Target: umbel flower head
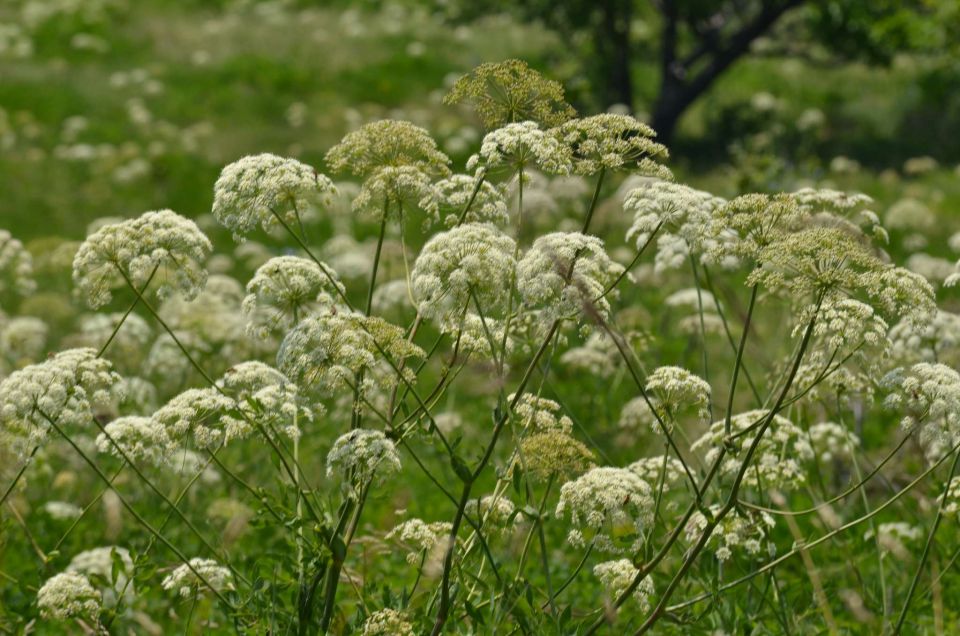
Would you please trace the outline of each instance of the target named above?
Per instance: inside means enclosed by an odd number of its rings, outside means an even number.
[[[102,590],[104,605],[110,607],[116,605],[117,597],[122,592],[124,599],[128,600],[135,596],[135,587],[130,578],[134,573],[134,563],[127,549],[117,546],[104,546],[83,551],[73,557],[67,569],[68,572],[75,572],[88,577],[92,584],[97,584]]]
[[[420,206],[431,213],[436,220],[447,227],[452,227],[461,222],[461,215],[467,210],[462,222],[467,223],[490,223],[499,227],[505,226],[509,221],[507,204],[501,188],[485,180],[481,181],[471,175],[455,174],[434,184],[433,201],[421,201]]]
[[[350,386],[356,374],[363,370],[371,371],[365,375],[364,383],[376,383],[382,386],[393,386],[399,381],[392,368],[385,371],[382,367],[386,362],[383,358],[384,352],[396,364],[409,357],[423,357],[424,351],[408,341],[402,329],[381,319],[352,312],[338,312],[311,316],[301,321],[282,341],[277,356],[277,367],[301,388],[332,395]],[[408,381],[415,379],[409,369],[405,369]]]
[[[517,264],[517,286],[523,300],[528,306],[545,310],[544,319],[549,321],[574,318],[595,313],[604,319],[609,315],[610,304],[604,292],[623,271],[623,267],[611,260],[604,249],[603,242],[599,238],[578,233],[556,232],[539,237]]]
[[[449,172],[450,159],[440,150],[428,131],[407,121],[385,119],[365,124],[357,130],[349,133],[336,145],[327,152],[325,159],[331,170],[337,173],[348,173],[360,177],[365,177],[384,167],[415,167],[425,174],[446,176]]]
[[[656,369],[647,377],[646,390],[656,396],[655,406],[672,422],[681,411],[690,408],[696,409],[698,417],[705,419],[709,418],[709,404],[711,392],[711,387],[705,380],[680,367],[672,366],[664,366]]]
[[[466,165],[467,171],[475,171],[478,175],[499,171],[511,173],[524,169],[538,169],[549,174],[569,174],[572,168],[572,155],[569,147],[560,142],[556,137],[543,130],[533,120],[514,123],[510,123],[489,133],[484,137],[479,152],[470,157]]]
[[[233,589],[232,574],[230,570],[211,559],[193,558],[189,562],[189,567],[186,563],[179,566],[163,579],[162,584],[163,589],[176,591],[181,597],[189,598],[195,595],[211,591],[221,592]]]
[[[960,374],[955,370],[941,363],[924,363],[915,364],[911,367],[896,369],[882,379],[881,386],[890,392],[885,403],[890,408],[905,412],[901,422],[903,427],[909,430],[922,423],[928,434],[952,446],[956,441],[960,428]]]
[[[751,463],[744,475],[743,485],[754,488],[777,488],[787,490],[795,489],[806,483],[806,475],[803,464],[813,458],[814,454],[808,436],[795,424],[783,416],[775,415],[760,441],[751,459]],[[745,457],[760,428],[760,423],[770,416],[767,410],[753,410],[735,415],[731,419],[731,432],[740,435],[735,438],[736,451],[728,453],[720,468],[722,474],[735,475],[740,471]],[[708,431],[691,445],[691,450],[698,451],[706,448],[705,458],[707,465],[712,464],[719,455],[725,436],[725,420],[720,420],[711,425]]]
[[[708,262],[714,261],[708,255],[715,246],[730,239],[724,232],[711,232],[711,216],[716,208],[723,204],[724,200],[703,191],[696,190],[684,185],[661,180],[651,180],[630,191],[624,201],[624,211],[633,214],[633,222],[626,234],[626,240],[634,242],[639,249],[648,241],[654,232],[658,232],[655,271],[660,272],[685,266],[691,253]]]
[[[642,175],[668,179],[672,178],[672,172],[656,161],[668,157],[667,148],[653,140],[656,134],[653,129],[629,115],[607,113],[584,118],[573,119],[562,124],[553,131],[571,149],[573,158],[573,171],[578,174],[589,175],[604,169],[634,171]]]
[[[139,416],[123,416],[112,421],[104,427],[104,431],[96,439],[97,448],[102,453],[109,453],[119,457],[125,456],[132,461],[141,461],[151,465],[161,465],[173,449],[173,445],[162,425],[154,418]]]
[[[366,429],[356,429],[343,435],[336,440],[327,457],[327,477],[338,475],[343,479],[344,490],[355,495],[372,483],[382,484],[393,473],[399,472],[401,465],[400,458],[395,446],[381,431]]]
[[[345,289],[330,266],[319,264],[309,259],[295,256],[280,256],[272,258],[258,268],[246,287],[247,294],[242,303],[242,310],[247,319],[247,327],[252,334],[264,338],[274,331],[288,329],[310,314],[333,305]]]
[[[48,579],[39,590],[37,594],[37,604],[41,614],[45,618],[59,620],[66,620],[74,618],[96,619],[100,615],[102,598],[101,593],[94,588],[86,576],[76,572],[63,572]]]
[[[405,613],[389,608],[384,608],[373,613],[364,621],[361,636],[415,636],[414,628]]]
[[[427,523],[420,519],[414,518],[403,522],[392,529],[386,536],[386,540],[394,540],[414,549],[406,555],[406,561],[412,565],[420,560],[423,553],[429,554],[438,546],[442,546],[452,530],[452,524],[448,522],[437,522]]]
[[[15,294],[23,297],[30,294],[37,288],[33,278],[33,262],[30,254],[19,240],[15,239],[8,231],[0,229],[0,298],[8,294]]]
[[[368,176],[362,185],[359,193],[352,203],[352,209],[356,212],[368,215],[380,221],[392,211],[397,212],[404,207],[414,207],[423,202],[432,202],[437,196],[430,176],[417,166],[404,165],[406,166],[387,166],[377,169]]]
[[[718,526],[714,528],[707,544],[719,561],[725,561],[731,558],[736,550],[741,550],[748,555],[756,557],[763,556],[764,543],[769,548],[773,547],[768,538],[770,530],[775,524],[774,519],[767,512],[747,510],[742,511],[738,507],[724,517]],[[698,510],[691,517],[685,529],[687,541],[697,541],[707,526],[706,516]],[[716,516],[720,509],[719,504],[710,507],[711,516]]]
[[[8,443],[16,453],[24,456],[46,439],[50,428],[48,417],[60,426],[90,426],[97,407],[109,404],[113,395],[112,389],[120,382],[120,377],[113,371],[109,361],[97,357],[94,349],[80,348],[66,350],[41,363],[27,366],[13,373],[0,382],[0,437]]]
[[[478,304],[484,316],[498,316],[505,308],[510,296],[516,263],[514,259],[516,244],[512,239],[494,226],[486,224],[470,223],[434,235],[424,246],[413,267],[411,278],[413,294],[423,315],[445,322],[456,321],[466,309],[477,311]]]
[[[935,316],[936,308],[933,290],[924,278],[907,270],[884,263],[859,240],[847,232],[834,228],[816,227],[785,235],[769,243],[757,253],[761,266],[754,269],[748,278],[748,284],[764,286],[772,290],[783,290],[799,302],[809,302],[819,294],[865,295],[883,312],[894,317],[905,317],[918,324],[925,324]]]
[[[234,238],[239,241],[258,226],[268,230],[278,223],[277,216],[291,226],[300,222],[303,214],[314,206],[329,207],[338,191],[331,180],[311,167],[294,159],[264,153],[244,157],[226,166],[215,183],[212,213],[218,222],[233,232]]]
[[[640,571],[627,558],[599,563],[594,567],[593,573],[598,578],[611,601],[615,601],[628,589]],[[652,579],[648,576],[643,578],[632,594],[633,599],[639,604],[641,611],[647,612],[650,606],[649,599],[655,591]]]
[[[618,554],[632,553],[641,547],[643,530],[652,517],[654,503],[650,486],[630,470],[610,467],[598,467],[590,470],[580,477],[563,485],[556,511],[558,517],[569,517],[573,528],[568,535],[568,542],[578,548],[591,544],[600,551]]]
[[[279,371],[260,361],[248,361],[232,366],[217,382],[217,386],[236,402],[236,408],[246,421],[258,421],[266,425],[268,430],[279,429],[291,438],[297,438],[300,434],[300,426],[312,422],[316,411],[323,412],[323,406],[318,404],[311,409],[301,404],[298,387]]]
[[[469,73],[459,78],[443,101],[448,104],[466,102],[471,104],[485,127],[491,129],[518,121],[532,120],[545,127],[552,127],[563,123],[575,115],[575,110],[565,101],[564,90],[560,83],[547,79],[520,60],[512,59],[501,62],[482,64]]]
[[[154,281],[157,295],[162,299],[177,291],[189,300],[196,297],[203,288],[208,275],[202,265],[213,249],[211,243],[194,222],[168,210],[148,212],[134,219],[104,226],[85,240],[78,250],[73,262],[73,280],[79,292],[94,309],[111,301],[111,289],[125,279],[139,290],[143,288],[155,270]]]
[[[664,492],[668,491],[673,487],[684,481],[686,472],[682,462],[674,456],[662,455],[639,459],[628,466],[629,469],[653,487],[654,491],[659,490],[662,482]]]

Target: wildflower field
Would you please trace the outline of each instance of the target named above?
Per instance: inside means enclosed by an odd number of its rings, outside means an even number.
[[[926,131],[902,140],[904,127],[929,105],[930,85],[916,80],[942,71],[928,56],[906,54],[882,70],[851,62],[827,71],[782,51],[742,61],[693,107],[669,142],[648,125],[644,109],[591,101],[588,67],[548,23],[497,12],[459,22],[429,3],[155,0],[12,0],[0,5],[0,634],[508,634],[960,634],[960,436],[960,269],[960,176]]]

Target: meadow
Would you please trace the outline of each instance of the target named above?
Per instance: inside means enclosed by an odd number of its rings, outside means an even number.
[[[952,590],[960,548],[960,319],[955,288],[960,241],[960,177],[942,143],[952,113],[943,101],[942,127],[926,124],[942,88],[931,60],[905,55],[883,70],[853,62],[831,68],[776,52],[741,61],[687,114],[674,144],[662,146],[642,113],[593,106],[583,64],[556,33],[500,14],[456,25],[418,2],[308,5],[285,1],[19,0],[0,7],[0,632],[14,634],[881,634],[951,634],[960,628],[960,599]],[[637,69],[641,107],[653,94],[652,68]]]

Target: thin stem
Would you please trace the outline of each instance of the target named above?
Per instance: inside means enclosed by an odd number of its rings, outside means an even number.
[[[606,168],[604,165],[600,170],[595,188],[588,211],[587,212],[581,232],[586,235],[590,225],[599,199],[599,197],[606,172]]]
[[[919,579],[930,553],[936,533],[942,520],[944,507],[946,503],[951,484],[954,478],[960,458],[960,452],[956,452],[951,467],[951,471],[944,487],[932,528],[929,533],[916,571],[911,582],[905,602],[894,629],[894,634],[900,634],[907,616]]]

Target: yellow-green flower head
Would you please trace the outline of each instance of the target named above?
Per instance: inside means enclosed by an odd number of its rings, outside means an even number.
[[[449,174],[450,159],[439,149],[427,130],[407,121],[385,119],[366,124],[357,130],[349,133],[326,154],[325,160],[332,171],[338,173],[347,173],[360,177],[367,177],[380,168],[405,166],[416,168],[429,175],[445,176]]]
[[[212,211],[216,220],[232,232],[236,240],[241,240],[259,225],[266,231],[279,223],[277,216],[289,225],[297,224],[304,213],[315,207],[329,207],[338,191],[331,180],[311,167],[294,159],[264,153],[244,157],[226,166],[214,186],[214,201]]]
[[[578,174],[591,175],[603,169],[613,171],[623,170],[668,180],[672,178],[671,171],[657,161],[668,158],[667,148],[653,140],[656,134],[652,128],[628,115],[607,113],[568,121],[551,131],[571,150],[573,158],[573,171]]]
[[[472,105],[484,126],[490,130],[510,123],[528,120],[534,121],[545,127],[557,126],[575,116],[576,112],[565,100],[564,89],[560,83],[546,78],[520,60],[512,59],[501,62],[482,64],[469,73],[459,78],[444,100],[446,104],[468,103]]]

